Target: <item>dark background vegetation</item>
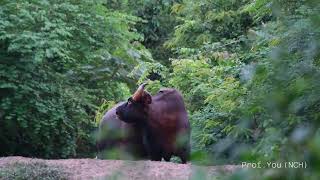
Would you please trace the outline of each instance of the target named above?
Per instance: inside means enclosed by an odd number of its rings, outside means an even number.
[[[299,179],[318,179],[320,163],[320,133],[319,129],[320,115],[320,5],[317,0],[156,0],[85,0],[38,0],[1,0],[0,8],[0,156],[18,155],[47,158],[95,157],[94,136],[102,113],[114,103],[127,98],[141,82],[149,81],[148,91],[154,93],[161,87],[174,87],[181,91],[185,99],[192,127],[192,155],[194,162],[205,164],[220,164],[265,161],[281,162],[290,161],[303,161],[308,163],[308,169],[276,169],[272,173],[244,172],[235,175],[234,178]]]

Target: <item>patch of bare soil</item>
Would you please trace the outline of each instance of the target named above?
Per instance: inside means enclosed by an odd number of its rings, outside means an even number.
[[[68,175],[69,179],[85,180],[92,179],[101,179],[124,180],[179,180],[200,179],[211,179],[221,173],[229,173],[234,171],[240,167],[235,165],[213,166],[198,166],[190,164],[180,164],[168,162],[146,161],[135,161],[113,160],[84,159],[69,159],[49,160],[28,158],[17,156],[10,157],[4,157],[0,158],[0,168],[17,162],[26,163],[43,162],[50,166],[60,166]]]

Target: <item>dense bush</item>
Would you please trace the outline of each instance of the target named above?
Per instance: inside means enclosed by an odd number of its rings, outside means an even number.
[[[224,163],[228,161],[238,163],[244,160],[292,160],[309,161],[304,155],[311,156],[313,150],[307,148],[304,143],[313,141],[307,138],[317,138],[316,133],[318,129],[319,111],[319,85],[316,81],[319,77],[319,29],[317,9],[313,1],[308,2],[292,1],[288,2],[280,1],[261,1],[256,2],[242,1],[207,1],[195,2],[185,1],[172,7],[183,23],[176,27],[175,35],[165,44],[178,52],[178,58],[172,59],[172,71],[167,76],[167,81],[162,85],[175,87],[183,92],[188,108],[193,129],[193,152],[207,152],[210,157],[209,163]],[[290,149],[300,145],[305,148]]]
[[[16,154],[28,156],[53,157],[64,157],[82,155],[88,155],[94,153],[94,140],[91,134],[95,127],[94,120],[94,114],[97,105],[101,103],[102,98],[118,100],[123,97],[125,91],[128,87],[120,82],[127,82],[130,87],[135,80],[126,76],[133,67],[143,61],[152,59],[149,54],[138,41],[141,37],[130,29],[138,19],[135,17],[119,13],[111,13],[102,5],[93,1],[1,1],[0,12],[0,90],[1,94],[0,109],[0,139],[2,143],[0,155],[9,155]]]
[[[170,66],[169,58],[173,58],[171,57],[174,56],[174,52],[169,48],[163,46],[166,41],[170,38],[178,21],[177,17],[175,15],[171,10],[172,6],[179,2],[179,0],[159,0],[155,1],[143,0],[129,0],[125,1],[121,0],[106,0],[104,4],[109,8],[115,10],[122,12],[129,12],[133,15],[142,19],[135,24],[135,27],[139,33],[143,36],[142,44],[151,52],[154,59],[166,66]]]

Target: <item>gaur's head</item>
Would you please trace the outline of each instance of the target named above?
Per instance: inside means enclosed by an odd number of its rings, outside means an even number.
[[[139,123],[145,121],[147,117],[147,109],[149,104],[151,104],[152,100],[151,96],[148,92],[144,91],[144,87],[146,86],[146,83],[143,84],[139,86],[139,87],[133,95],[133,96],[129,98],[127,102],[116,108],[116,113],[119,119],[125,122],[130,123]]]

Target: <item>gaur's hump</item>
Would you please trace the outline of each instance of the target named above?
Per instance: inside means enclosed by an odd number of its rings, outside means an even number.
[[[177,90],[173,88],[161,88],[158,92],[154,97],[154,98],[159,99],[166,98],[170,98],[174,97],[178,98],[182,98],[182,97],[181,93]]]
[[[176,89],[172,88],[162,88],[158,91],[161,92],[161,91],[164,92],[171,92],[178,91]]]
[[[157,94],[170,95],[168,94],[173,95],[175,94],[180,95],[180,94],[176,89],[172,88],[161,88],[158,92]]]

